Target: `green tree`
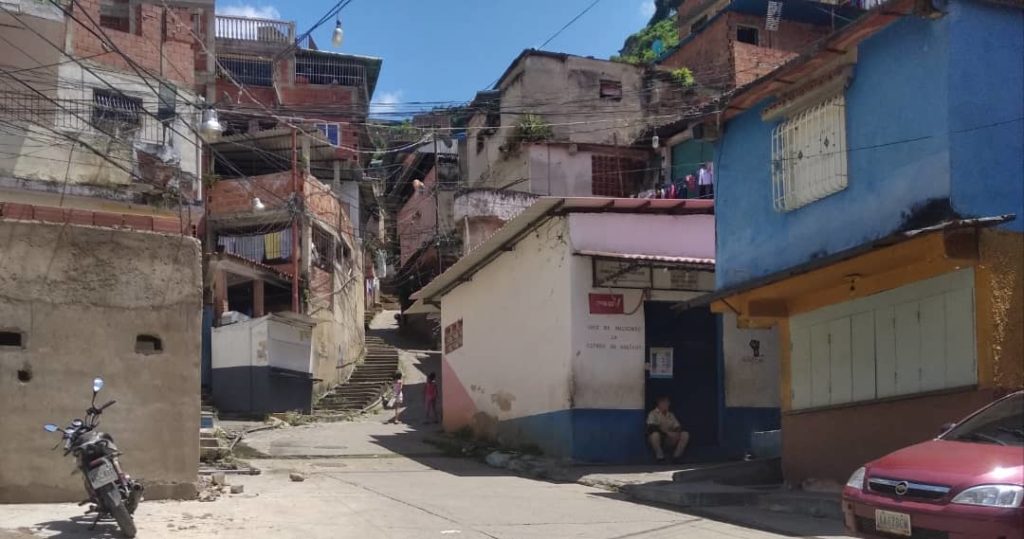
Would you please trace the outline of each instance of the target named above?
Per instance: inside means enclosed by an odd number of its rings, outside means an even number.
[[[654,50],[654,44],[660,40],[663,50],[670,50],[679,44],[679,38],[676,15],[672,14],[668,17],[650,24],[638,32],[628,37],[618,55],[611,58],[611,60],[637,65],[654,63],[658,58]]]

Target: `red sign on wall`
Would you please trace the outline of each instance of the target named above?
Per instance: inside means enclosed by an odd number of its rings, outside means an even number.
[[[621,294],[599,294],[591,293],[589,296],[589,309],[591,314],[624,314],[624,296]]]

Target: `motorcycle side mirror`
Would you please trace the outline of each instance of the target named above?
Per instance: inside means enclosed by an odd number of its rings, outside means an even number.
[[[104,382],[102,378],[96,377],[98,378],[94,378],[93,383],[93,391],[94,393],[98,393],[103,387],[104,386]]]
[[[43,428],[48,432],[55,432],[59,430],[58,426],[54,424],[45,424]]]

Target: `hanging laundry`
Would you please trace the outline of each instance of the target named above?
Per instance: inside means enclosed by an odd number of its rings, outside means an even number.
[[[280,259],[285,260],[291,259],[292,251],[292,234],[290,230],[284,230],[279,232],[280,236]]]
[[[235,238],[230,236],[220,236],[218,239],[218,246],[223,247],[223,251],[231,254],[235,254]]]
[[[282,237],[284,230],[263,235],[264,240],[265,256],[267,260],[275,260],[284,258],[282,251]]]

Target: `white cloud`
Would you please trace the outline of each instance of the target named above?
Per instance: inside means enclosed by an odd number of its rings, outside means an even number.
[[[394,91],[380,93],[370,106],[370,110],[371,114],[378,114],[395,112],[397,109],[396,104],[400,102],[403,94],[403,90],[398,90]]]
[[[656,10],[655,0],[643,0],[640,5],[639,8],[640,13],[644,18],[648,19],[655,14]]]
[[[270,19],[280,19],[281,15],[279,11],[273,6],[267,5],[252,5],[239,3],[233,5],[217,6],[216,10],[217,14],[242,17]]]

